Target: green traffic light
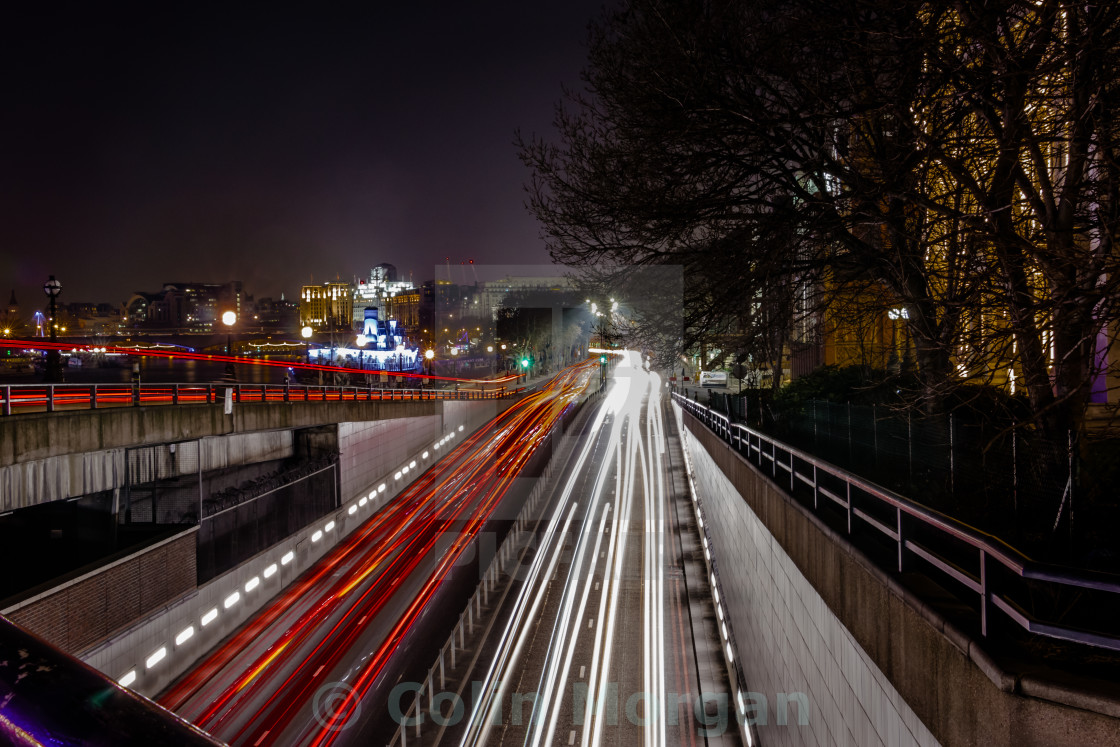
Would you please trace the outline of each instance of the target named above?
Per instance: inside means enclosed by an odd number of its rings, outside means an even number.
[[[528,359],[522,359],[521,362],[522,367],[528,367],[529,363]]]
[[[607,359],[605,355],[600,356],[600,360],[601,364],[605,364]]]

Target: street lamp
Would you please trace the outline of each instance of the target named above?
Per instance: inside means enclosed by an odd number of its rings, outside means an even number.
[[[310,326],[304,326],[301,330],[301,335],[305,342],[305,362],[310,363],[309,351],[310,341],[313,331]]]
[[[61,291],[61,283],[51,274],[43,287],[45,293],[49,299],[49,305],[50,318],[49,323],[50,341],[53,343],[57,342],[56,299]],[[58,350],[52,347],[47,354],[46,381],[53,383],[61,381],[61,371],[60,354]]]
[[[364,364],[363,357],[364,347],[369,343],[369,338],[363,333],[356,336],[356,344],[358,348],[358,366],[359,370],[364,370]]]
[[[227,311],[222,314],[221,321],[227,326],[227,342],[226,353],[227,357],[232,356],[232,345],[231,341],[232,327],[237,322],[237,316],[235,312],[231,311]],[[235,380],[235,369],[232,361],[228,361],[225,370],[225,379],[230,380]]]
[[[435,352],[432,348],[425,351],[424,356],[426,360],[427,368],[427,372],[428,376],[432,376],[432,362],[435,356]]]

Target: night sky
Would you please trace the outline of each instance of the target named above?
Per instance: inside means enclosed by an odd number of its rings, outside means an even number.
[[[601,13],[602,0],[492,0],[487,2],[365,3],[362,9],[331,10],[320,5],[252,11],[229,4],[42,4],[0,22],[0,96],[0,294],[15,289],[24,314],[43,305],[42,282],[52,273],[64,284],[60,301],[122,302],[135,290],[153,291],[171,281],[220,282],[239,278],[255,297],[295,296],[301,284],[362,276],[376,263],[389,262],[417,281],[432,278],[436,264],[465,262],[534,264],[549,262],[537,224],[524,208],[526,173],[513,144],[515,130],[552,137],[553,108],[564,85],[577,86],[585,60],[586,24]]]

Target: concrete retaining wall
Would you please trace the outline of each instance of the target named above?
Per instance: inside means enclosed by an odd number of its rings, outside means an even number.
[[[340,460],[341,496],[346,497],[369,491],[391,466],[406,463],[412,455],[424,452],[440,435],[440,418],[434,415],[424,417],[399,420],[352,423],[340,423],[338,429]]]
[[[120,488],[125,484],[125,448],[69,454],[22,462],[0,468],[0,510],[7,511],[47,502]],[[203,471],[290,457],[293,452],[292,431],[284,430],[233,434],[175,443],[173,452],[165,442],[133,452],[130,480],[135,484],[198,472],[200,458]]]
[[[719,576],[748,687],[771,699],[766,726],[758,725],[765,744],[848,744],[1051,745],[1120,745],[1120,704],[1117,700],[1078,692],[1075,687],[1040,683],[1035,676],[1012,676],[1002,671],[979,648],[807,512],[691,416],[684,414],[684,439],[695,470]],[[811,707],[808,726],[778,725],[772,694],[804,691]]]
[[[232,415],[224,415],[221,404],[147,407],[124,407],[45,414],[28,414],[0,419],[0,467],[69,454],[79,454],[153,443],[165,443],[239,433],[294,429],[339,423],[426,416],[441,413],[443,401],[438,400],[394,401],[300,402],[234,405]]]

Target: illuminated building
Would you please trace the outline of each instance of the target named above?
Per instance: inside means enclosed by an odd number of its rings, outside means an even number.
[[[389,263],[383,263],[371,269],[369,279],[356,279],[353,289],[353,299],[352,318],[356,328],[362,325],[364,318],[364,311],[367,307],[376,309],[378,318],[385,319],[390,318],[386,300],[399,293],[414,289],[411,281],[398,280],[396,268]]]
[[[334,282],[318,285],[302,286],[300,297],[300,326],[308,326],[317,331],[351,331],[353,327],[353,288],[350,283]]]

